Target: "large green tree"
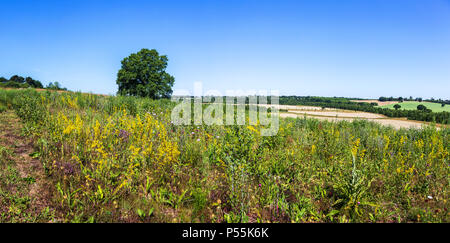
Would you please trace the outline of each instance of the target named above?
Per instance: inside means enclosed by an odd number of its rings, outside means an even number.
[[[167,56],[163,55],[160,56],[156,50],[143,49],[137,53],[134,53],[122,60],[122,66],[117,75],[117,83],[119,87],[118,93],[121,95],[126,95],[148,97],[155,99],[164,98],[169,98],[172,94],[172,87],[174,83],[174,77],[167,73],[165,70],[167,68],[168,60]]]

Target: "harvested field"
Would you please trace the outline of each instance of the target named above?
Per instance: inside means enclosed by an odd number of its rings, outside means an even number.
[[[370,100],[351,100],[352,102],[361,103],[376,103],[379,105],[377,106],[382,106],[387,105],[399,103],[398,101],[386,101]]]
[[[427,123],[423,122],[407,120],[408,119],[398,119],[388,118],[385,116],[379,114],[364,112],[327,108],[322,111],[322,107],[302,106],[280,105],[277,107],[281,110],[287,110],[287,112],[280,112],[280,117],[284,118],[288,117],[293,118],[301,118],[305,116],[309,118],[315,118],[320,120],[335,121],[353,121],[356,119],[362,119],[375,122],[387,126],[391,126],[396,129],[405,128],[420,128]],[[268,106],[273,107],[273,105],[260,105],[263,106]],[[368,102],[371,100],[367,100]]]
[[[318,116],[334,117],[345,118],[362,118],[377,119],[386,118],[385,116],[378,114],[363,112],[359,112],[355,111],[355,112],[343,110],[329,111],[307,111],[289,110],[290,113],[304,114]]]
[[[327,111],[338,110],[333,108],[328,108],[322,109],[321,107],[313,106],[304,106],[286,105],[278,105],[278,109],[283,110],[303,110],[312,111],[327,110]],[[259,104],[259,106],[270,108],[271,107],[275,107],[275,105],[271,105],[269,104],[265,105],[263,104]]]
[[[348,117],[341,117],[321,116],[317,116],[305,114],[285,113],[280,113],[280,117],[285,118],[301,118],[305,116],[308,118],[315,118],[320,120],[335,121],[350,121],[350,122],[358,119],[362,119],[375,122],[386,126],[391,126],[396,129],[405,128],[420,128],[424,125],[426,124],[426,123],[401,119],[378,119],[370,118],[352,117],[354,118]]]

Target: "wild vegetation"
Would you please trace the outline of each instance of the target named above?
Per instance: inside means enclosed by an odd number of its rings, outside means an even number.
[[[50,204],[56,210],[40,216],[63,222],[449,222],[449,172],[450,132],[448,128],[437,129],[432,126],[421,129],[396,130],[365,121],[343,122],[329,122],[312,119],[281,119],[278,135],[270,137],[260,137],[259,126],[176,126],[171,123],[170,113],[175,104],[168,100],[128,97],[107,97],[77,93],[38,92],[31,90],[0,90],[0,103],[6,110],[0,116],[14,112],[23,122],[23,134],[35,141],[33,157],[39,160],[48,180],[52,182]],[[5,196],[6,187],[1,186],[1,221],[9,221],[14,212]],[[0,160],[3,169],[11,159],[9,150],[1,149]]]

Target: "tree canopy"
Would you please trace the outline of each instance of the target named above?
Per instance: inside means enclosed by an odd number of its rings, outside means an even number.
[[[117,83],[119,87],[118,93],[121,95],[125,95],[147,97],[154,99],[165,98],[169,98],[172,94],[172,88],[175,78],[165,71],[168,64],[168,60],[167,56],[163,55],[160,56],[156,50],[142,49],[138,53],[134,53],[122,60],[122,66],[117,75]]]
[[[428,108],[426,106],[422,105],[418,105],[417,108],[417,110],[425,110]]]
[[[38,80],[32,79],[34,78],[28,77],[24,78],[24,77],[18,75],[14,75],[9,79],[7,79],[3,77],[0,77],[0,87],[4,87],[21,88],[29,88],[27,87],[36,88],[44,88],[43,84]]]
[[[62,86],[58,83],[60,82],[51,82],[47,85],[46,89],[57,90],[67,90],[67,88],[60,87]]]

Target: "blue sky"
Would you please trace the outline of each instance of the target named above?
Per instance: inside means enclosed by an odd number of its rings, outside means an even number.
[[[235,0],[173,1],[169,0],[141,1],[90,0],[86,1],[0,0],[0,76],[9,77],[14,74],[36,78],[45,82],[57,81],[71,90],[108,94],[113,94],[117,91],[116,76],[123,58],[143,48],[156,49],[170,58],[167,71],[176,78],[174,89],[194,90],[194,82],[203,82],[204,89],[214,89],[224,92],[228,89],[256,90],[263,89],[277,89],[284,95],[340,96],[369,98],[383,96],[418,96],[450,99],[450,0],[358,0],[300,1]]]

